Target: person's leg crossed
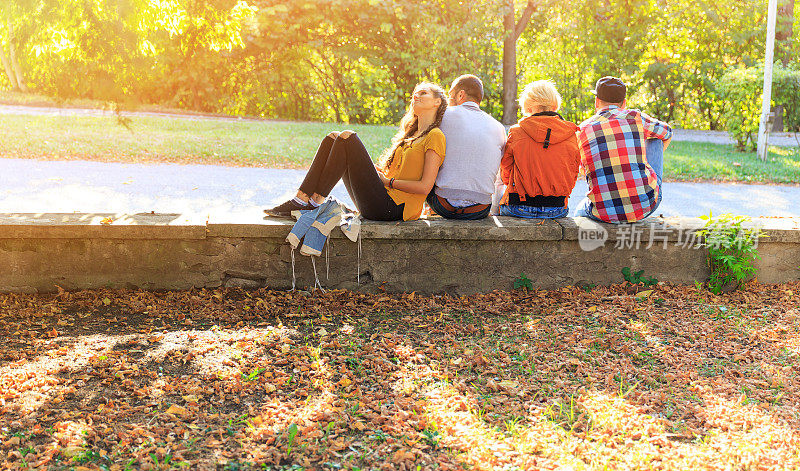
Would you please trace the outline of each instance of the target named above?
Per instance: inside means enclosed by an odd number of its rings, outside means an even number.
[[[364,145],[354,133],[347,134],[343,131],[340,137],[346,147],[347,155],[347,160],[342,180],[352,200],[364,218],[372,220],[386,221],[403,220],[403,205],[397,205],[388,194]]]

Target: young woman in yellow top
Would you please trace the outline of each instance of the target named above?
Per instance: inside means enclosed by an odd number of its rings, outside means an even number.
[[[419,219],[425,199],[432,188],[445,156],[445,138],[439,127],[447,105],[446,94],[442,88],[432,83],[423,82],[416,86],[406,115],[402,118],[398,132],[392,140],[392,146],[384,153],[380,166],[374,165],[362,142],[353,131],[333,132],[323,139],[306,176],[294,198],[274,208],[265,210],[268,215],[279,217],[290,217],[292,211],[312,209],[322,203],[339,180],[343,181],[354,204],[366,219],[386,221]]]

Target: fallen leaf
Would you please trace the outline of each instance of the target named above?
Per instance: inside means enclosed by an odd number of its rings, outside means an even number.
[[[498,385],[503,388],[508,389],[514,389],[518,387],[519,383],[515,381],[509,380],[499,381]]]
[[[351,427],[357,430],[362,431],[366,429],[366,425],[363,422],[359,421],[354,421],[353,423],[352,421]]]
[[[398,449],[394,454],[392,460],[393,462],[398,464],[402,463],[407,460],[413,459],[414,457],[413,453],[408,452],[406,449]]]
[[[175,415],[186,416],[190,414],[190,412],[186,408],[176,404],[172,404],[165,412],[171,414]]]

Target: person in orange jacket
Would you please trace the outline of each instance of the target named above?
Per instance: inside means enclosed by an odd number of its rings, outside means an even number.
[[[500,175],[503,182],[507,187],[500,202],[499,215],[527,218],[557,218],[566,217],[568,213],[567,201],[576,183],[580,160],[580,155],[576,133],[579,129],[574,123],[564,120],[557,112],[561,104],[561,97],[552,81],[542,80],[527,84],[519,99],[524,116],[518,123],[510,128],[507,142],[501,162]]]

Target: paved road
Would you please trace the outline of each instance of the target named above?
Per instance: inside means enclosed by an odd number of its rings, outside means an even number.
[[[183,215],[179,222],[218,222],[251,221],[261,219],[263,209],[283,201],[292,195],[302,180],[305,171],[199,165],[151,165],[71,161],[67,162],[18,159],[0,159],[0,213],[78,212],[87,213],[179,213]],[[800,217],[800,186],[670,183],[664,185],[664,198],[658,212],[666,216],[701,216],[712,210],[716,214],[728,212],[751,216]],[[586,184],[580,180],[568,203],[572,210],[586,193]],[[340,183],[332,194],[349,203],[346,190]]]
[[[37,107],[13,105],[0,105],[0,114],[16,114],[59,116],[113,116],[114,112],[107,110],[72,108]],[[707,142],[719,144],[733,144],[734,142],[726,131],[709,131],[677,129],[673,139],[677,141]],[[134,116],[181,118],[192,120],[254,121],[266,121],[261,119],[197,114],[178,114],[151,112],[123,112],[124,116]],[[789,147],[800,147],[800,133],[780,132],[782,133],[770,133],[769,145]]]

